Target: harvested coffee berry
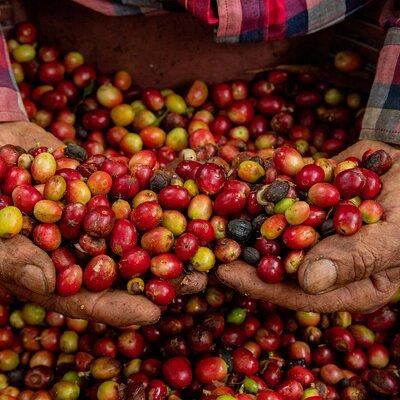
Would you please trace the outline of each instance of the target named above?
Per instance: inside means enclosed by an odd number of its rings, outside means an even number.
[[[358,207],[351,204],[344,204],[338,206],[334,213],[333,220],[333,225],[337,233],[341,234],[346,236],[354,234],[360,230],[362,225],[362,215]]]
[[[251,265],[257,265],[259,262],[261,257],[259,252],[256,248],[252,247],[245,247],[242,253],[242,257],[244,261]]]
[[[378,175],[382,175],[389,170],[393,162],[391,156],[384,150],[376,150],[378,151],[366,152],[363,156],[363,164],[364,168],[372,171],[378,174]]]
[[[249,242],[252,238],[253,230],[252,226],[250,222],[243,219],[235,219],[228,222],[227,229],[227,235],[236,241],[241,244],[245,244]]]
[[[274,256],[264,256],[261,260],[257,268],[257,273],[260,279],[268,283],[280,283],[283,279],[285,274],[285,270],[283,266],[282,262],[278,257]]]

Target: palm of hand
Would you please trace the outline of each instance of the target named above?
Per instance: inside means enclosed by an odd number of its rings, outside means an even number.
[[[160,309],[144,296],[133,296],[124,291],[112,290],[96,293],[92,293],[83,289],[75,295],[68,297],[61,297],[54,294],[56,277],[55,268],[49,256],[25,237],[20,234],[11,239],[0,241],[0,279],[2,286],[11,292],[19,296],[71,317],[87,319],[105,323],[114,326],[146,325],[156,322],[160,316]],[[0,146],[11,144],[27,149],[40,145],[55,149],[64,144],[63,143],[36,125],[28,122],[0,123]],[[179,294],[193,293],[201,290],[206,286],[206,275],[199,273],[189,275],[174,282],[176,289]]]
[[[400,264],[398,260],[398,252],[400,248],[400,205],[398,200],[400,195],[400,151],[380,142],[368,141],[360,141],[336,157],[339,162],[350,156],[361,157],[367,149],[384,149],[392,156],[394,163],[390,170],[382,177],[383,189],[378,198],[385,211],[384,219],[380,223],[364,226],[356,235],[349,237],[331,236],[323,240],[310,250],[300,267],[298,275],[299,281],[279,284],[266,284],[258,278],[256,269],[243,262],[236,262],[221,266],[218,271],[219,278],[228,285],[252,297],[265,300],[291,309],[321,312],[330,312],[342,310],[357,312],[369,312],[385,304],[400,286]]]

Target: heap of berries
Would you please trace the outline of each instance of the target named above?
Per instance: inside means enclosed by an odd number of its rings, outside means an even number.
[[[54,46],[36,46],[37,33],[34,24],[21,23],[8,43],[14,72],[29,118],[67,144],[54,150],[39,146],[27,151],[11,145],[0,147],[0,238],[9,238],[21,232],[51,256],[57,272],[57,294],[67,297],[83,287],[95,292],[113,287],[124,288],[131,294],[145,294],[165,311],[157,325],[121,331],[82,320],[72,320],[31,303],[0,307],[0,400],[72,400],[81,399],[116,400],[127,399],[170,400],[189,399],[214,400],[361,400],[397,397],[400,392],[400,338],[396,328],[399,322],[398,293],[392,303],[367,316],[342,312],[330,315],[290,311],[242,296],[221,285],[212,273],[214,266],[240,259],[256,267],[260,278],[270,284],[294,277],[306,251],[320,239],[332,234],[353,235],[365,224],[378,223],[385,213],[377,198],[383,186],[379,177],[391,168],[392,160],[384,150],[368,150],[361,159],[350,157],[339,163],[330,158],[354,142],[361,125],[363,98],[359,93],[339,89],[311,74],[273,70],[249,83],[240,80],[207,86],[203,81],[195,81],[183,96],[169,89],[140,88],[126,71],[104,76],[85,63],[83,54],[73,51],[62,56]],[[203,294],[177,298],[172,281],[192,270],[209,273],[209,285]],[[343,52],[335,60],[338,69],[347,73],[362,68],[361,60],[355,53]]]
[[[289,140],[302,155],[331,156],[349,146],[358,132],[362,115],[363,97],[358,93],[338,88],[326,82],[322,82],[312,73],[290,73],[283,70],[275,70],[257,78],[253,83],[238,81],[218,83],[209,88],[202,80],[195,81],[183,97],[170,89],[142,88],[133,83],[131,75],[126,70],[107,75],[101,74],[86,63],[83,55],[75,51],[62,55],[54,46],[37,46],[37,28],[29,23],[20,23],[8,43],[14,73],[30,120],[53,133],[59,140],[80,142],[89,156],[100,154],[111,156],[125,155],[130,157],[143,149],[154,149],[159,163],[163,166],[172,161],[185,147],[194,149],[203,161],[217,154],[229,163],[243,150],[258,151],[278,146]],[[359,57],[354,53],[342,52],[338,66],[341,70],[352,71],[362,67]]]
[[[339,312],[330,315],[307,312],[294,312],[278,308],[272,304],[249,299],[223,287],[213,278],[205,293],[175,299],[157,324],[137,329],[116,330],[103,324],[68,318],[31,303],[19,304],[13,300],[11,308],[2,298],[0,309],[0,400],[127,400],[178,400],[189,399],[212,400],[344,400],[396,399],[400,392],[400,336],[398,332],[400,292],[394,297],[392,303],[368,315]]]
[[[32,238],[34,243],[50,254],[57,271],[57,292],[64,297],[77,293],[83,284],[90,291],[102,291],[126,281],[125,287],[132,294],[144,293],[158,305],[169,305],[176,295],[172,280],[189,270],[207,272],[217,264],[235,261],[241,257],[252,265],[258,264],[258,275],[267,282],[276,283],[284,279],[285,271],[294,277],[306,249],[317,243],[317,227],[324,236],[335,232],[346,235],[354,234],[361,228],[362,222],[375,223],[381,219],[384,210],[375,199],[382,187],[378,173],[384,173],[390,168],[392,160],[386,152],[381,150],[367,152],[362,162],[353,157],[335,165],[332,160],[305,158],[293,147],[285,146],[254,156],[242,152],[232,163],[232,169],[221,157],[205,163],[184,159],[177,164],[175,174],[156,170],[156,157],[154,152],[143,150],[135,154],[128,162],[99,155],[86,159],[84,150],[72,144],[50,152],[42,147],[32,149],[27,153],[7,144],[0,149],[0,178],[1,188],[0,237],[9,238],[21,232]],[[333,206],[335,211],[327,218]]]

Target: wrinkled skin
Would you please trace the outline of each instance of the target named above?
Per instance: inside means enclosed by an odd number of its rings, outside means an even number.
[[[390,154],[394,162],[390,170],[382,176],[383,189],[378,198],[385,211],[384,219],[378,223],[365,226],[356,234],[349,237],[334,235],[324,239],[310,250],[299,268],[298,283],[294,282],[277,284],[267,284],[259,279],[255,268],[243,262],[239,261],[220,266],[217,273],[220,279],[229,286],[251,297],[268,301],[290,309],[320,312],[331,312],[342,310],[353,312],[371,312],[388,302],[400,285],[400,261],[399,257],[400,243],[400,151],[382,142],[363,140],[350,147],[336,157],[337,161],[342,161],[351,155],[361,158],[367,149],[384,149]]]
[[[0,240],[0,282],[2,286],[12,293],[56,311],[74,318],[82,318],[105,323],[113,326],[122,327],[133,325],[144,325],[156,322],[160,316],[160,309],[149,300],[142,296],[133,296],[124,291],[113,290],[97,293],[92,293],[82,289],[78,294],[68,297],[61,297],[54,294],[56,275],[54,267],[49,256],[25,237],[20,234],[7,240]],[[27,150],[38,145],[45,146],[55,149],[63,144],[53,136],[34,124],[26,122],[15,122],[13,123],[0,123],[0,146],[11,144],[19,146]],[[175,281],[175,286],[178,293],[186,294],[201,291],[206,286],[206,275],[199,273],[194,273]]]

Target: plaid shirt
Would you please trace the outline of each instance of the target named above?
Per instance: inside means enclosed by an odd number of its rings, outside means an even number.
[[[14,121],[27,120],[27,116],[25,111],[19,91],[12,72],[11,65],[7,49],[7,45],[1,33],[1,26],[0,28],[0,122],[9,121]]]
[[[312,33],[342,21],[372,0],[216,0],[179,0],[179,4],[207,24],[215,26],[216,41],[235,42],[267,41],[282,39]],[[387,38],[381,51],[377,67],[377,71],[363,122],[361,137],[381,140],[393,143],[400,143],[400,26],[394,10],[400,1],[389,0],[384,5],[381,23],[388,28]],[[106,15],[127,15],[148,14],[152,15],[179,9],[174,0],[73,0]],[[26,116],[18,90],[12,76],[4,38],[0,38],[0,121],[26,120]]]

